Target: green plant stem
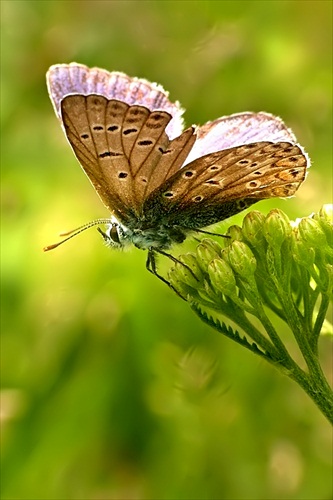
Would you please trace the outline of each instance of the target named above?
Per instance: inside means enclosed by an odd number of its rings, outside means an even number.
[[[294,371],[290,372],[289,376],[300,386],[304,389],[304,390],[330,422],[333,426],[333,392],[326,379],[316,358],[314,358],[311,364],[311,366],[317,365],[315,371],[307,374],[296,365],[297,369]]]
[[[200,309],[196,304],[192,304],[192,308],[201,319],[210,326],[230,339],[235,341],[261,357],[263,357],[271,364],[297,383],[308,395],[327,419],[333,424],[333,393],[322,371],[315,354],[309,354],[311,361],[309,364],[309,374],[302,370],[290,356],[280,355],[276,351],[276,349],[272,350],[273,346],[265,338],[265,344],[270,346],[264,352],[254,348],[250,343],[246,342],[240,337],[231,334],[227,328],[215,323],[206,316],[203,315]],[[263,349],[261,333],[257,331],[245,315],[237,321],[233,315],[228,314],[228,317],[238,324],[251,339],[255,341]],[[214,309],[221,313],[221,310],[216,307]]]
[[[316,319],[313,329],[313,332],[310,344],[314,352],[318,353],[318,341],[323,323],[324,322],[327,311],[329,304],[329,297],[326,295],[322,295],[318,313]]]

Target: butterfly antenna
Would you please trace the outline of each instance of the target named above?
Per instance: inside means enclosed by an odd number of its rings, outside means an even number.
[[[43,248],[43,251],[48,251],[56,248],[84,231],[94,226],[102,224],[109,224],[111,223],[110,219],[97,219],[81,226],[75,229],[60,234],[59,236],[63,237],[67,236],[67,237],[59,242],[47,246]]]

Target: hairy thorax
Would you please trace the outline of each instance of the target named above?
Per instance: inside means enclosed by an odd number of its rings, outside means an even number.
[[[131,244],[140,249],[147,249],[151,248],[168,249],[174,244],[181,243],[186,239],[186,230],[177,226],[167,227],[169,226],[163,225],[141,229],[139,228],[131,229],[115,221],[107,229],[105,234],[103,234],[105,240],[108,245],[121,248]]]

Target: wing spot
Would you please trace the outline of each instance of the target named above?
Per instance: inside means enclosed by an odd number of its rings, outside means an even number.
[[[296,157],[291,157],[290,156],[289,161],[293,162],[297,162],[298,160],[298,158]]]
[[[110,157],[111,155],[111,153],[109,152],[103,152],[105,153],[100,153],[99,156],[101,158]]]
[[[260,184],[261,183],[254,181],[252,181],[248,183],[248,186],[252,188],[255,188],[259,186]]]
[[[173,197],[174,195],[174,193],[170,191],[163,193],[163,196],[169,198]]]
[[[196,195],[193,199],[192,197],[192,201],[197,202],[195,203],[201,202],[204,198],[203,196],[199,195],[197,197]]]
[[[131,124],[136,123],[137,123],[141,120],[137,117],[133,118],[126,118],[126,122]]]
[[[163,151],[163,154],[169,154],[173,151],[170,149]]]
[[[121,179],[125,179],[128,175],[128,173],[124,172],[119,172],[118,174],[118,178]]]
[[[137,144],[140,146],[148,146],[154,143],[152,142],[154,141],[148,140],[141,140],[143,141],[139,141]]]
[[[167,151],[164,151],[162,147],[159,147],[158,149],[161,154],[163,154]]]
[[[128,135],[130,134],[135,133],[139,130],[135,128],[130,128],[132,129],[127,129],[123,131],[123,135]]]
[[[83,139],[88,139],[89,137],[89,135],[87,134],[82,134],[81,137]]]
[[[113,132],[119,129],[119,126],[116,125],[112,125],[108,127],[107,130],[107,131],[112,132]]]
[[[220,169],[221,167],[214,165],[210,167],[209,170],[211,171],[215,171]]]
[[[254,175],[262,175],[262,172],[258,171],[253,172]]]
[[[237,163],[243,165],[250,163],[250,160],[241,160]]]
[[[98,131],[104,130],[104,128],[105,127],[101,126],[95,125],[97,126],[93,126],[93,130]]]
[[[144,108],[136,107],[131,107],[129,111],[129,114],[137,116],[138,115],[145,115],[146,113]]]
[[[158,129],[163,127],[163,123],[154,123],[147,121],[145,124],[146,127],[150,129]]]
[[[140,179],[142,183],[147,183],[147,178],[143,177],[140,178]]]
[[[117,102],[115,101],[111,103],[110,107],[114,110],[116,110],[121,109],[121,105]]]
[[[189,170],[188,170],[183,173],[183,177],[189,178],[193,177],[195,173],[193,171]]]

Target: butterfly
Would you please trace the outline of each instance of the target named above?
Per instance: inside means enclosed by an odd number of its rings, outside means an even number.
[[[43,250],[51,250],[92,225],[107,224],[107,231],[99,230],[108,246],[121,248],[130,244],[148,251],[146,268],[166,282],[157,272],[155,254],[160,253],[175,259],[166,252],[173,244],[183,242],[190,233],[205,232],[205,228],[232,216],[260,200],[273,197],[288,197],[293,195],[305,178],[310,161],[304,149],[298,144],[294,135],[279,118],[264,112],[253,113],[247,112],[219,118],[202,126],[192,126],[184,130],[182,115],[183,111],[178,102],[172,103],[167,93],[160,85],[119,73],[72,63],[51,66],[47,74],[47,86],[53,106],[75,155],[103,203],[111,213],[111,217],[94,221],[63,235],[67,238]]]

